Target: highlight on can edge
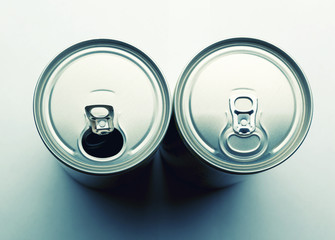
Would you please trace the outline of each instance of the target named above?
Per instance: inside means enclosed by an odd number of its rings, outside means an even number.
[[[204,187],[223,187],[237,182],[250,175],[265,171],[274,167],[288,159],[301,145],[309,130],[312,118],[313,108],[312,93],[307,80],[302,71],[293,59],[283,51],[271,44],[257,39],[245,38],[234,38],[215,43],[203,50],[193,58],[182,73],[175,89],[173,108],[173,119],[163,143],[162,156],[167,167],[180,177],[188,181]]]

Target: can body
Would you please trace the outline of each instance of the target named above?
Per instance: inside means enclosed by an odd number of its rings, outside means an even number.
[[[167,129],[170,120],[171,110],[170,97],[168,87],[162,74],[156,65],[148,56],[138,49],[126,43],[114,40],[104,39],[95,39],[76,44],[60,53],[44,70],[36,86],[34,97],[34,117],[36,126],[41,138],[48,149],[60,162],[63,168],[77,181],[89,187],[106,188],[117,186],[130,182],[133,177],[143,174],[153,158]]]
[[[222,41],[209,46],[193,58],[182,73],[174,91],[173,116],[161,152],[167,166],[180,177],[203,187],[224,187],[240,181],[254,174],[262,172],[274,167],[283,162],[293,154],[299,147],[307,134],[311,123],[313,108],[311,91],[308,82],[298,65],[284,52],[278,48],[266,42],[260,40],[247,38],[237,38]]]
[[[153,156],[144,160],[140,165],[133,169],[130,169],[126,171],[114,174],[108,174],[104,175],[100,174],[92,174],[85,172],[81,172],[66,165],[62,162],[58,161],[61,166],[67,174],[77,182],[85,186],[90,188],[106,190],[107,188],[112,190],[116,188],[127,187],[131,187],[134,183],[134,181],[139,181],[146,182],[150,180],[153,159],[157,151],[154,151]]]

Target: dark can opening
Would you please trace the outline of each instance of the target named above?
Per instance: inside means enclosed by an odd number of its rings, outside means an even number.
[[[110,133],[106,135],[99,135],[92,132],[91,128],[84,133],[84,134],[82,138],[82,145],[84,150],[90,155],[94,157],[102,158],[106,158],[114,156],[120,152],[123,146],[124,142],[123,136],[119,130],[115,129]]]

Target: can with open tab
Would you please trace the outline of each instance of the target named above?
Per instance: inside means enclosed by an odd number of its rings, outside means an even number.
[[[43,141],[47,147],[70,175],[83,184],[93,187],[108,187],[117,185],[132,177],[151,160],[159,145],[167,129],[171,113],[171,105],[168,87],[161,72],[153,61],[146,55],[135,47],[120,41],[104,39],[96,39],[79,43],[67,49],[61,53],[46,67],[37,84],[34,96],[34,117],[36,126]]]
[[[271,44],[260,40],[248,38],[234,38],[215,43],[202,51],[192,59],[183,72],[175,88],[173,108],[173,117],[167,134],[163,142],[162,155],[167,167],[182,178],[205,187],[222,187],[235,183],[248,176],[273,168],[287,159],[296,151],[303,141],[309,129],[312,118],[313,107],[311,90],[305,76],[294,60],[281,50]]]

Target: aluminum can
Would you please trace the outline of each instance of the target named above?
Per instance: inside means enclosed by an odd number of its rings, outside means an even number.
[[[168,168],[181,177],[200,186],[207,187],[223,187],[237,182],[249,176],[272,168],[288,159],[300,146],[309,130],[312,118],[313,106],[311,89],[305,76],[294,60],[281,50],[271,44],[260,40],[248,38],[234,38],[215,43],[202,51],[193,58],[182,73],[175,89],[173,108],[173,118],[163,144],[162,155]]]
[[[80,182],[91,187],[111,187],[124,183],[134,175],[137,171],[149,163],[160,144],[168,126],[171,115],[171,101],[167,84],[161,72],[153,61],[139,49],[120,41],[105,39],[96,39],[79,43],[67,49],[54,58],[42,73],[35,89],[33,107],[35,123],[41,138],[46,146],[70,175]]]

